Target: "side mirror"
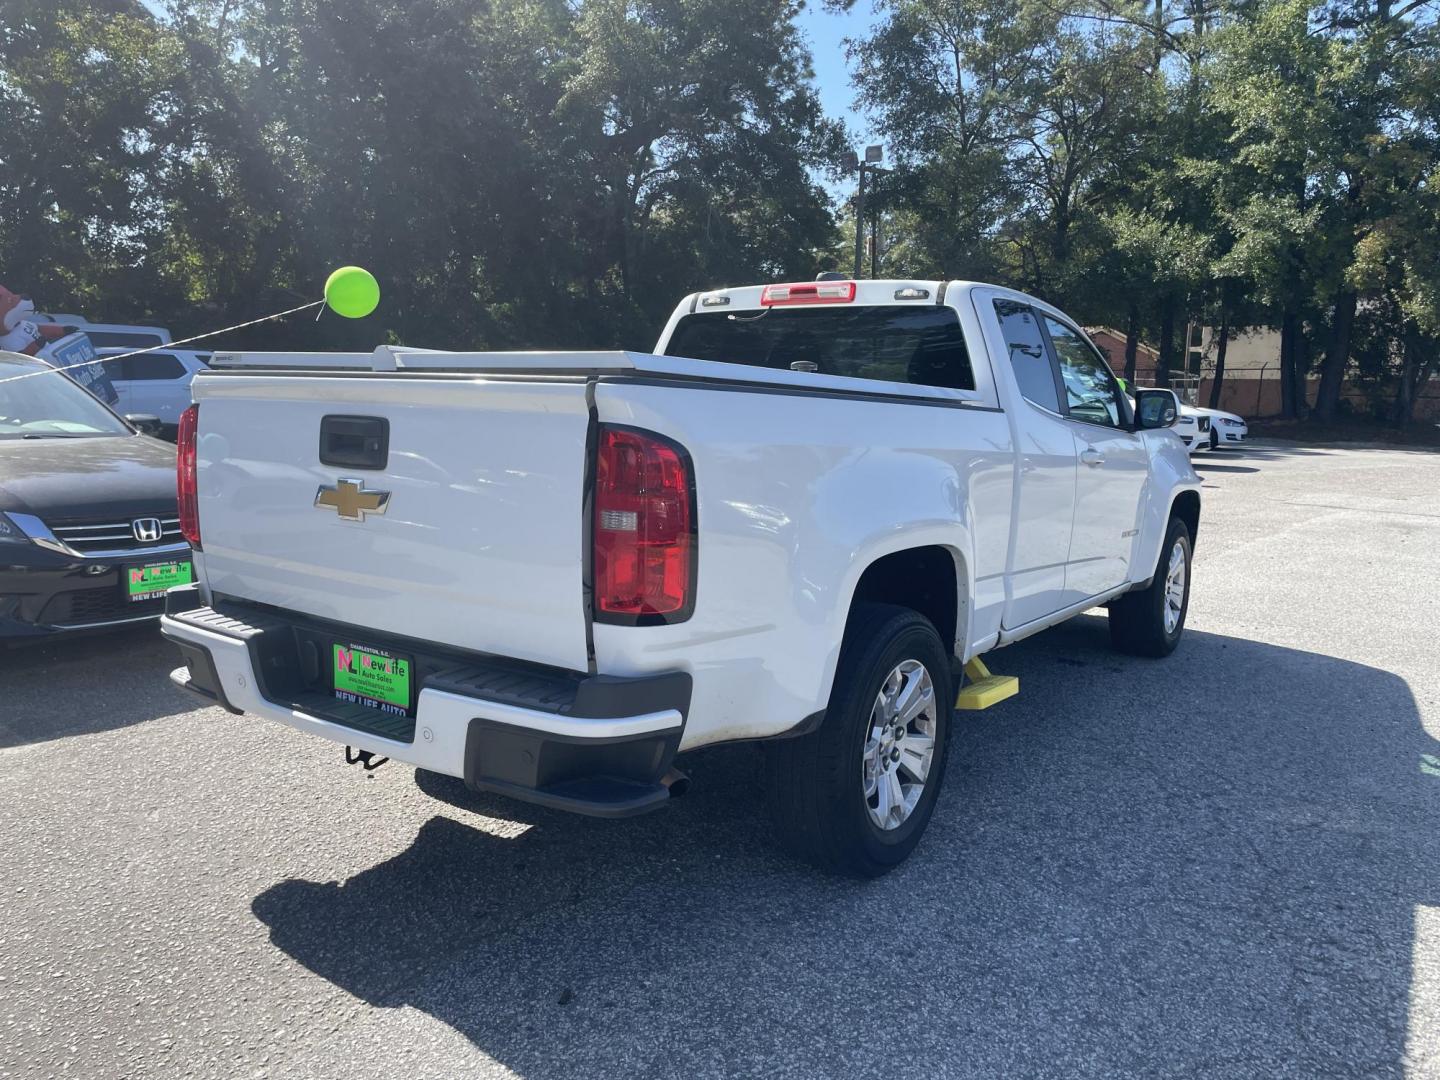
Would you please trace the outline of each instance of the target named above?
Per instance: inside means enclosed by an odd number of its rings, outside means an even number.
[[[124,418],[128,423],[142,433],[148,435],[155,436],[160,433],[162,426],[160,419],[154,415],[146,414],[126,414]]]
[[[1172,391],[1164,389],[1136,389],[1135,394],[1135,406],[1136,426],[1137,430],[1169,428],[1178,421],[1180,407],[1177,395]]]

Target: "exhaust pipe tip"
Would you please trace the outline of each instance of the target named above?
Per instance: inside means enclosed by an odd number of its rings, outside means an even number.
[[[691,782],[690,777],[676,768],[672,768],[661,778],[660,783],[668,790],[671,798],[680,798],[688,792]]]

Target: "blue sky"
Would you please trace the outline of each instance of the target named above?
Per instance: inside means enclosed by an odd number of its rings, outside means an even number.
[[[807,0],[806,6],[796,21],[808,40],[813,57],[818,89],[823,106],[829,115],[844,120],[862,147],[870,133],[864,118],[853,109],[854,94],[844,52],[844,38],[863,36],[876,19],[872,0],[857,0],[849,13],[833,14],[824,10],[821,0]]]

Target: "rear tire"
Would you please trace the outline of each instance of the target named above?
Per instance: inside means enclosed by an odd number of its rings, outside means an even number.
[[[1173,652],[1183,634],[1190,590],[1192,553],[1190,536],[1184,521],[1173,517],[1168,526],[1159,561],[1150,585],[1143,590],[1128,593],[1109,604],[1109,620],[1112,645],[1119,651],[1137,656],[1164,657]]]
[[[944,775],[953,700],[949,653],[932,623],[910,608],[864,603],[853,610],[843,643],[829,704],[820,727],[808,735],[766,743],[766,785],[781,843],[792,853],[828,871],[863,878],[878,877],[902,862],[916,846],[932,815]]]

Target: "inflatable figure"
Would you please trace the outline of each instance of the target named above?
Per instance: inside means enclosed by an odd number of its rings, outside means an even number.
[[[0,284],[0,349],[31,355],[35,355],[48,343],[66,336],[65,328],[56,325],[36,322],[30,318],[34,313],[34,305],[31,300],[14,293]]]

